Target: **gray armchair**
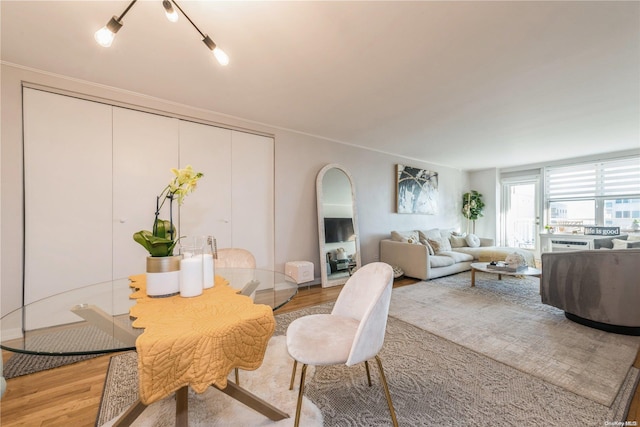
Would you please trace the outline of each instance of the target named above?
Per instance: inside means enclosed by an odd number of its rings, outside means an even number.
[[[6,381],[3,375],[3,363],[1,355],[1,350],[0,353],[0,397],[5,394],[6,388]]]
[[[606,331],[631,335],[640,335],[640,283],[640,249],[622,249],[620,250],[598,250],[563,252],[542,253],[541,297],[543,303],[565,310],[566,317],[579,323]]]

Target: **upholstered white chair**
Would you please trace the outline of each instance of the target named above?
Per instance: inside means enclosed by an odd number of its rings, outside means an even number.
[[[393,423],[397,427],[397,420],[380,358],[377,354],[383,346],[393,282],[393,268],[386,263],[376,262],[364,266],[355,272],[348,280],[341,291],[331,313],[310,315],[295,319],[288,327],[286,337],[288,353],[295,360],[289,389],[293,389],[294,379],[298,362],[303,363],[296,410],[295,427],[299,425],[305,377],[307,365],[320,366],[343,364],[350,366],[364,361],[369,385],[371,381],[368,360],[375,357]]]
[[[216,251],[217,257],[214,261],[215,268],[256,268],[256,261],[254,255],[248,250],[241,248],[221,248]],[[247,284],[240,292],[240,294],[248,296],[256,289],[256,283],[252,281]],[[238,386],[239,384],[239,369],[235,367],[235,381]]]

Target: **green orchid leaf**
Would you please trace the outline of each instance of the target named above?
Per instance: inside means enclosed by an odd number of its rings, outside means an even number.
[[[148,251],[152,250],[151,249],[151,246],[149,240],[148,241],[148,236],[152,236],[150,232],[145,230],[143,230],[133,234],[133,239],[141,245]]]
[[[161,238],[170,239],[170,230],[173,230],[174,235],[177,228],[171,226],[171,222],[167,220],[158,219],[156,223],[155,231],[154,236]]]
[[[133,234],[134,240],[140,244],[149,252],[151,256],[158,257],[169,256],[173,254],[173,249],[176,243],[178,243],[166,238],[153,236],[152,232],[147,230],[143,230]]]

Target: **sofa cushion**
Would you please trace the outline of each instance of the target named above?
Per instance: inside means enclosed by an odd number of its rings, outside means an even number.
[[[508,255],[515,252],[523,255],[524,256],[528,266],[535,267],[535,259],[533,253],[530,251],[523,249],[507,247],[500,247],[493,246],[489,247],[470,248],[468,247],[454,249],[453,251],[469,254],[473,256],[475,260],[482,262],[499,261],[504,261]]]
[[[468,247],[475,248],[480,247],[480,239],[477,235],[473,234],[468,234],[465,239]]]
[[[449,239],[451,236],[455,231],[454,229],[439,229],[440,237],[444,238]]]
[[[447,256],[451,258],[455,261],[455,263],[472,261],[474,260],[474,256],[466,253],[451,251],[447,251],[443,252],[439,252],[441,253],[438,255]]]
[[[425,241],[429,239],[434,239],[441,238],[440,230],[436,228],[435,229],[425,230],[418,230],[419,235],[420,239]]]
[[[432,256],[429,256],[429,259],[431,268],[445,267],[450,266],[455,264],[455,260],[452,257],[444,255],[436,255]]]
[[[419,233],[416,231],[408,231],[404,232],[392,231],[391,234],[391,240],[401,242],[413,244],[420,244]]]
[[[441,251],[451,251],[452,249],[449,238],[447,237],[442,237],[441,240],[442,244],[441,245]]]

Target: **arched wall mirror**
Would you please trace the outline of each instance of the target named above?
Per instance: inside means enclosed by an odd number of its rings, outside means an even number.
[[[359,233],[355,190],[352,178],[349,172],[341,166],[336,164],[328,164],[319,171],[316,182],[319,238],[320,264],[322,286],[326,287],[344,284],[353,272],[361,266]]]

